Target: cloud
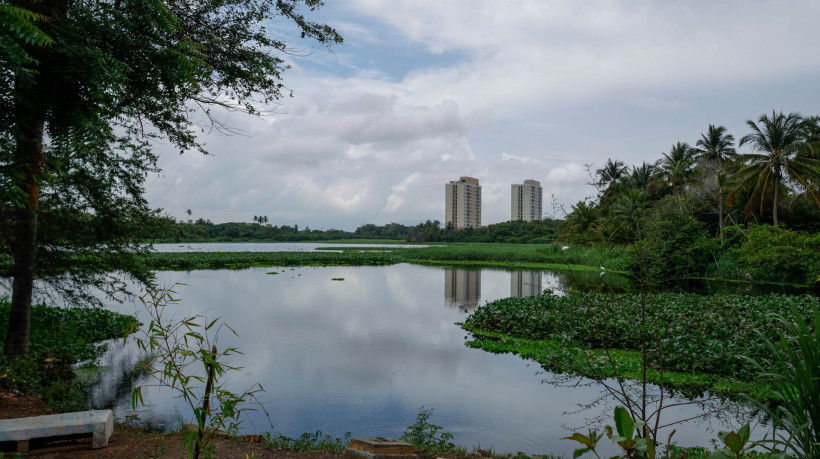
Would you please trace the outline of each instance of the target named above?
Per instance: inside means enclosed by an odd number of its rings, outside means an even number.
[[[285,83],[296,95],[271,108],[278,114],[261,119],[224,114],[224,120],[242,131],[244,136],[203,135],[213,156],[178,155],[168,147],[159,147],[164,175],[149,182],[149,201],[180,217],[190,207],[196,217],[247,221],[251,215],[271,215],[278,223],[352,228],[364,222],[443,220],[443,184],[466,174],[479,178],[484,190],[484,224],[509,219],[509,186],[529,178],[541,181],[545,193],[568,205],[592,193],[583,163],[602,164],[609,156],[634,164],[655,160],[677,140],[693,142],[709,123],[726,125],[736,138],[743,136],[744,121],[771,109],[812,112],[820,105],[820,61],[811,58],[820,33],[813,20],[820,15],[820,3],[811,1],[779,2],[729,2],[641,3],[614,1],[522,1],[509,3],[424,0],[353,0],[329,7],[327,20],[345,34],[346,45],[300,58],[288,57],[294,68],[285,73]]]

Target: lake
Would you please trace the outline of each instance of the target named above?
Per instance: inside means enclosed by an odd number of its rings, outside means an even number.
[[[559,291],[579,283],[597,282],[598,288],[606,290],[609,275],[587,274],[583,277],[529,270],[467,269],[400,264],[391,266],[267,268],[157,273],[161,284],[185,283],[175,288],[184,301],[174,307],[178,318],[190,312],[202,314],[209,320],[222,317],[241,335],[221,334],[218,347],[237,346],[245,353],[230,361],[245,368],[229,378],[230,388],[240,391],[259,381],[266,391],[260,397],[271,419],[258,411],[245,423],[246,433],[276,431],[292,437],[319,429],[336,437],[348,431],[358,437],[399,437],[407,426],[414,422],[420,407],[435,409],[430,421],[455,435],[455,442],[470,447],[477,445],[503,452],[560,453],[570,457],[575,443],[561,438],[576,430],[586,432],[587,421],[605,416],[611,425],[612,403],[585,409],[579,408],[600,398],[601,388],[587,381],[545,373],[540,366],[513,355],[496,355],[464,346],[468,334],[456,324],[482,303],[504,297],[531,295],[548,288]],[[114,406],[117,420],[170,428],[191,420],[180,401],[166,390],[145,390],[145,406],[137,410],[138,421],[133,418],[130,405],[131,371],[139,355],[132,345],[108,351],[101,363],[110,367],[90,396],[92,404],[99,407]],[[722,414],[676,426],[675,442],[684,445],[705,445],[720,430],[742,426],[750,417],[744,406],[714,400],[710,408]],[[703,411],[689,405],[665,413],[664,422],[696,416]],[[146,312],[132,302],[111,307],[145,320]],[[139,376],[134,384],[148,383]]]

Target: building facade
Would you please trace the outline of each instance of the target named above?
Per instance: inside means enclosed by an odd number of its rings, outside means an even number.
[[[513,184],[511,187],[511,221],[540,221],[542,214],[542,188],[537,180],[525,180],[523,184]]]
[[[474,228],[481,228],[481,189],[478,179],[470,177],[460,177],[459,181],[452,181],[445,185],[445,225],[452,223],[455,229]]]

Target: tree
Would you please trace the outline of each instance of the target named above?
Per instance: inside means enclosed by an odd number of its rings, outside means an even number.
[[[599,189],[607,190],[611,187],[616,184],[627,174],[628,170],[622,161],[618,160],[613,161],[610,157],[602,168],[595,171],[595,173],[598,177],[597,185]]]
[[[718,207],[718,233],[721,240],[723,240],[724,212],[724,193],[727,183],[726,174],[722,170],[725,162],[736,157],[737,153],[734,147],[734,137],[727,133],[726,127],[709,124],[707,132],[696,142],[696,151],[702,167],[706,169],[704,182],[714,184],[716,188]],[[710,191],[710,187],[705,187]]]
[[[686,186],[693,182],[697,176],[697,172],[694,167],[695,165],[695,155],[689,144],[678,142],[671,149],[668,154],[663,153],[663,158],[659,161],[659,166],[662,171],[663,179],[672,189],[679,200],[685,198],[685,192]]]
[[[0,6],[0,99],[5,109],[0,114],[0,213],[4,276],[12,278],[11,312],[4,353],[13,356],[28,354],[29,317],[35,278],[46,281],[68,295],[80,288],[86,301],[94,298],[86,289],[95,286],[121,292],[123,283],[114,288],[104,280],[114,267],[142,282],[149,281],[149,273],[136,261],[139,237],[157,214],[143,198],[145,174],[158,170],[151,143],[162,138],[181,151],[206,151],[196,137],[196,118],[217,129],[227,128],[215,119],[215,109],[259,114],[282,94],[281,74],[287,67],[280,55],[290,51],[285,41],[272,38],[265,28],[274,17],[281,16],[294,23],[303,36],[327,45],[341,42],[341,37],[329,26],[307,20],[300,8],[317,9],[322,0],[99,0],[4,0]]]
[[[633,166],[630,174],[627,179],[627,184],[631,187],[641,191],[647,191],[649,186],[657,177],[657,166],[650,164],[644,162],[640,167]]]
[[[737,154],[734,145],[734,137],[727,133],[727,129],[723,126],[715,126],[711,124],[708,127],[707,133],[701,134],[701,138],[697,141],[695,150],[698,154],[699,159],[710,161],[715,161],[721,164],[727,160],[732,158]]]
[[[790,179],[808,189],[812,181],[817,179],[820,168],[820,160],[815,158],[816,145],[808,140],[809,124],[798,113],[785,114],[772,111],[771,118],[765,114],[761,115],[757,122],[750,120],[746,122],[753,132],[742,137],[739,146],[749,144],[753,151],[760,152],[740,155],[739,160],[743,164],[737,175],[738,187],[730,196],[732,200],[737,190],[753,189],[752,194],[744,209],[747,215],[751,215],[758,204],[761,214],[767,190],[772,189],[772,217],[774,226],[778,224],[778,206],[784,177]]]

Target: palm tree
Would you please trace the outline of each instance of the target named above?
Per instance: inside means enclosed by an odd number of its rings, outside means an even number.
[[[716,191],[718,204],[718,219],[719,237],[723,241],[724,211],[724,192],[727,180],[724,165],[727,161],[736,157],[737,153],[734,147],[734,137],[727,133],[727,129],[723,126],[715,126],[710,124],[706,133],[697,141],[695,150],[699,159],[701,168],[704,172],[704,190],[708,192]]]
[[[706,134],[701,134],[701,138],[696,143],[696,148],[694,149],[698,154],[699,159],[710,161],[715,161],[721,164],[736,155],[736,151],[734,147],[734,138],[731,134],[727,134],[727,129],[722,126],[715,126],[710,124]]]
[[[598,213],[594,203],[588,204],[584,201],[580,201],[576,204],[571,206],[572,210],[566,217],[567,228],[574,233],[582,233],[595,223],[598,217]]]
[[[657,177],[657,168],[655,165],[644,162],[640,167],[633,166],[630,174],[627,179],[628,186],[642,191],[646,191],[648,187]]]
[[[663,181],[671,187],[679,199],[685,198],[685,190],[686,186],[693,182],[697,176],[697,171],[695,168],[695,151],[686,143],[677,142],[671,149],[669,154],[663,153],[663,158],[659,161],[658,165],[662,171]]]
[[[754,131],[740,138],[739,146],[749,144],[755,153],[739,155],[744,165],[738,173],[738,189],[753,189],[753,193],[744,210],[747,215],[753,214],[754,205],[759,204],[761,214],[765,195],[768,188],[772,188],[772,212],[774,225],[778,224],[778,206],[780,198],[780,191],[784,176],[809,189],[809,182],[817,178],[820,167],[820,160],[813,157],[812,143],[807,141],[808,123],[797,113],[784,114],[772,111],[771,118],[765,114],[761,115],[757,123],[747,119],[747,125]]]
[[[610,158],[609,158],[603,168],[596,170],[596,174],[599,178],[597,185],[600,189],[607,189],[613,185],[618,183],[627,173],[627,168],[623,162],[619,160],[614,161]]]

